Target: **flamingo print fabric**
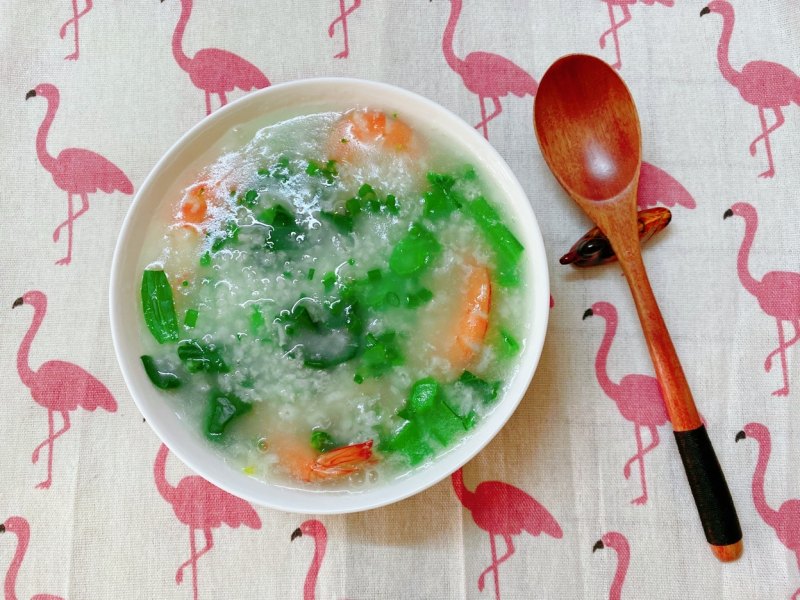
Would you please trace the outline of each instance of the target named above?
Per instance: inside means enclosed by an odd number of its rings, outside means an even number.
[[[800,597],[800,257],[800,7],[795,0],[756,2],[741,0],[303,0],[162,0],[6,0],[0,4],[0,102],[4,116],[0,134],[0,274],[0,585],[0,598],[127,599],[470,599],[786,599]],[[388,82],[427,96],[458,114],[489,140],[517,174],[539,219],[548,254],[553,302],[547,344],[533,384],[504,430],[474,460],[433,488],[393,506],[349,516],[290,515],[249,505],[205,483],[166,450],[139,414],[117,369],[108,326],[108,282],[112,253],[123,218],[148,172],[174,141],[211,112],[259,88],[316,76],[351,76]],[[673,223],[644,250],[650,277],[735,500],[745,538],[745,555],[737,564],[720,565],[707,548],[660,398],[629,292],[616,264],[579,271],[556,261],[590,225],[559,187],[541,158],[531,122],[533,103],[543,73],[559,55],[591,53],[617,65],[637,102],[644,139],[639,207],[669,206]]]

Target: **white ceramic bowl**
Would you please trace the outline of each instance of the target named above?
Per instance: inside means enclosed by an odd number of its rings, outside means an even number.
[[[110,287],[110,317],[114,346],[122,373],[133,398],[149,425],[178,458],[200,475],[226,491],[256,504],[289,512],[327,514],[355,512],[390,504],[422,491],[445,478],[475,456],[496,435],[515,410],[528,387],[541,355],[549,313],[549,280],[544,247],[538,224],[524,191],[505,161],[475,129],[447,110],[426,98],[390,85],[356,79],[322,78],[286,83],[255,92],[219,110],[191,129],[162,157],[141,186],[123,224],[113,259]],[[524,246],[524,276],[529,283],[526,301],[531,321],[518,329],[521,335],[527,326],[526,344],[519,358],[519,368],[493,411],[459,444],[408,476],[355,492],[318,492],[287,488],[258,481],[227,465],[203,438],[180,421],[160,392],[147,378],[139,358],[143,351],[138,298],[141,275],[137,268],[146,230],[169,188],[201,154],[236,126],[273,114],[287,116],[350,107],[371,107],[400,112],[408,123],[458,149],[476,167],[493,202],[503,205],[512,227]]]

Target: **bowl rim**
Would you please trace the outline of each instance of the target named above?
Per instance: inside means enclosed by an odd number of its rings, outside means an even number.
[[[549,318],[550,302],[549,272],[541,230],[528,197],[512,170],[494,147],[469,124],[445,107],[419,94],[397,86],[365,79],[344,77],[320,77],[293,80],[250,93],[220,108],[191,127],[159,158],[139,187],[120,228],[112,260],[109,282],[109,316],[114,351],[128,392],[144,418],[163,444],[191,470],[222,490],[256,505],[296,514],[343,514],[366,511],[395,503],[420,493],[445,479],[473,458],[496,437],[516,410],[530,387],[532,378],[541,358]],[[332,507],[325,504],[332,495],[308,490],[292,490],[317,501],[300,507],[274,501],[267,493],[259,495],[241,489],[209,472],[203,463],[203,455],[195,453],[177,440],[169,425],[156,416],[151,402],[138,394],[134,366],[138,361],[126,360],[128,344],[122,330],[125,316],[119,298],[124,282],[121,267],[132,230],[132,223],[144,200],[164,169],[181,153],[192,139],[233,113],[273,95],[315,86],[347,86],[386,95],[398,103],[407,100],[439,114],[461,129],[452,141],[473,159],[492,163],[504,178],[504,185],[514,193],[499,193],[499,202],[507,211],[513,208],[525,215],[524,231],[534,247],[526,246],[525,256],[537,281],[529,282],[533,303],[528,312],[531,316],[525,349],[520,355],[513,383],[519,388],[516,397],[511,397],[510,386],[498,401],[485,421],[494,416],[495,423],[489,432],[487,422],[483,423],[452,448],[447,449],[421,468],[412,469],[411,475],[350,494],[336,495],[345,499]],[[260,489],[285,491],[290,488],[259,480]],[[400,489],[396,493],[380,495],[380,491],[391,485]],[[226,463],[227,472],[247,477]],[[467,147],[467,142],[480,147],[479,153]],[[150,385],[153,398],[161,392]],[[359,100],[355,98],[352,106],[359,106]]]

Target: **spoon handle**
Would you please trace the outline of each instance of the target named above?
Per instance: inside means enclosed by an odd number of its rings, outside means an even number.
[[[743,551],[742,534],[734,504],[725,478],[705,428],[696,407],[683,370],[649,282],[640,251],[636,250],[625,252],[625,260],[619,260],[630,287],[661,390],[690,486],[707,539],[718,559],[724,562],[736,560]]]

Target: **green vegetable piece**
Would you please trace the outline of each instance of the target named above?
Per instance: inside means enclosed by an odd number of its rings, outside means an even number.
[[[279,158],[271,173],[271,177],[279,181],[285,182],[294,174],[290,164],[289,157],[284,156]]]
[[[465,205],[463,210],[473,218],[496,253],[498,267],[497,274],[498,283],[504,286],[512,287],[520,284],[520,278],[518,272],[518,264],[524,247],[502,221],[498,213],[482,196],[474,201]]]
[[[377,195],[371,185],[365,183],[359,188],[358,192],[358,196],[366,202],[377,199]]]
[[[326,272],[322,279],[322,283],[324,288],[326,292],[330,292],[333,288],[336,282],[337,278],[336,274],[333,272]]]
[[[378,311],[383,311],[393,307],[402,306],[406,308],[415,308],[433,298],[431,292],[421,287],[415,287],[415,280],[402,277],[390,271],[382,271],[378,269],[374,269],[367,272],[367,276],[363,279],[354,282],[353,289],[365,306]]]
[[[266,244],[267,248],[276,251],[283,250],[287,250],[298,247],[301,240],[300,235],[304,229],[296,222],[294,215],[289,212],[286,208],[279,204],[262,211],[256,217],[259,222],[272,226]]]
[[[456,181],[454,177],[448,174],[429,172],[426,177],[428,181],[431,185],[439,187],[448,190],[452,188]]]
[[[427,177],[432,189],[424,194],[424,208],[423,213],[425,217],[434,220],[442,219],[448,216],[455,210],[461,207],[461,202],[458,195],[453,189],[456,180],[451,176],[446,174],[428,173]]]
[[[265,319],[259,307],[255,303],[252,307],[251,313],[249,319],[250,330],[253,335],[257,335],[265,325]]]
[[[243,204],[248,207],[251,208],[255,206],[257,202],[258,197],[258,193],[255,189],[251,189],[246,192],[243,200]]]
[[[418,274],[431,264],[441,251],[441,246],[434,236],[423,226],[419,224],[413,224],[407,233],[395,246],[390,256],[389,263],[390,269],[398,275],[406,277]]]
[[[313,315],[305,305],[317,305],[311,298],[306,298],[307,302],[296,302],[291,311],[285,310],[279,316],[277,322],[284,329],[285,337],[283,349],[303,358],[304,365],[312,368],[326,369],[350,360],[360,352],[362,345],[363,320],[358,303],[353,300],[340,299],[326,306],[318,306]]]
[[[366,338],[365,349],[361,357],[361,365],[357,374],[362,377],[362,382],[364,377],[380,377],[394,367],[404,364],[404,358],[397,344],[397,337],[395,332],[390,330],[378,335],[367,334]]]
[[[477,179],[477,173],[472,165],[467,165],[464,172],[463,177],[464,180],[471,181]]]
[[[177,341],[179,337],[179,328],[173,300],[172,290],[166,275],[163,270],[144,270],[141,287],[141,295],[144,319],[148,328],[156,340],[161,344]]]
[[[220,351],[215,345],[201,342],[197,340],[184,340],[178,346],[177,355],[190,373],[204,372],[211,373],[226,373],[230,371],[229,367],[222,358]]]
[[[488,404],[497,398],[498,391],[501,385],[500,381],[489,382],[477,376],[469,371],[465,370],[456,382],[473,390],[480,398],[484,404]]]
[[[189,286],[189,282],[186,280],[185,280],[181,282],[182,287],[187,287]]]
[[[435,440],[444,446],[449,445],[457,436],[465,431],[465,426],[461,417],[456,414],[447,404],[439,399],[436,400],[430,408],[419,415],[418,421],[424,429],[428,431]]]
[[[224,394],[220,392],[213,392],[210,398],[204,422],[204,431],[207,438],[213,441],[217,441],[221,440],[226,429],[233,420],[251,411],[252,405],[243,401],[231,394]]]
[[[465,430],[469,430],[473,428],[477,423],[479,419],[477,414],[474,410],[470,410],[462,419],[463,426]]]
[[[226,224],[226,228],[223,234],[215,239],[211,247],[211,252],[215,253],[222,249],[227,245],[231,245],[237,242],[240,229],[235,220],[231,220]]]
[[[306,174],[313,176],[322,176],[328,183],[332,183],[338,175],[338,171],[334,160],[329,160],[324,166],[316,162],[317,161],[310,160],[306,169]]]
[[[307,280],[311,281],[312,280],[313,280],[315,274],[315,270],[314,268],[310,268],[307,273]]]
[[[408,308],[416,308],[430,301],[433,297],[433,293],[427,288],[421,288],[415,292],[412,292],[406,295],[405,303]]]
[[[413,384],[406,407],[412,414],[428,410],[439,400],[440,388],[439,383],[430,377],[428,377],[417,381]]]
[[[181,386],[181,380],[177,375],[171,372],[162,369],[150,355],[144,355],[140,357],[146,373],[153,385],[160,389],[173,389]]]
[[[345,203],[345,210],[349,216],[353,217],[360,213],[361,209],[361,204],[358,198],[349,198]]]
[[[416,423],[411,421],[407,421],[396,431],[392,437],[381,443],[380,450],[388,452],[397,452],[405,455],[410,465],[413,466],[419,464],[426,458],[433,454],[433,448],[426,442],[423,429]]]
[[[364,382],[364,377],[361,375],[357,373],[356,372],[353,379],[355,383],[360,385],[361,384]]]
[[[195,328],[199,314],[198,310],[192,309],[188,309],[185,314],[184,325],[188,328]]]
[[[396,197],[392,194],[388,194],[385,201],[385,204],[389,213],[395,215],[399,214],[399,208]]]
[[[414,383],[410,392],[406,405],[399,415],[416,423],[435,440],[442,445],[446,446],[459,434],[466,429],[460,416],[455,413],[444,400],[441,387],[433,378],[427,377]]]
[[[311,446],[319,452],[325,452],[329,450],[334,449],[337,445],[330,434],[322,430],[314,430],[311,435]]]
[[[502,358],[510,358],[518,354],[521,348],[519,343],[506,329],[500,329],[500,337],[499,350]]]
[[[211,262],[211,257],[210,252],[206,251],[207,252],[204,252],[200,259],[200,265],[205,267],[210,266]]]
[[[329,222],[342,234],[347,234],[353,232],[353,217],[349,215],[323,211],[320,212],[320,217]]]
[[[265,176],[269,176],[269,170],[266,168],[262,167],[257,170],[257,174],[260,176],[264,177]]]

